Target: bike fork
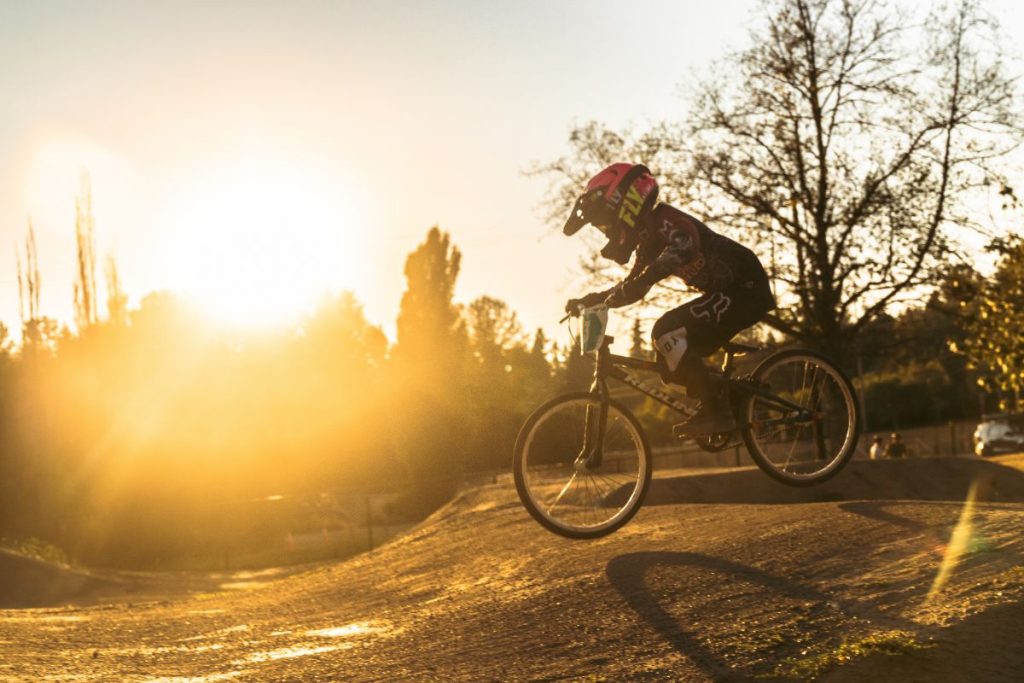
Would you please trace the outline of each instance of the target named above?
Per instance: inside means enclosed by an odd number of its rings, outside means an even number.
[[[586,410],[584,439],[581,452],[576,461],[578,465],[584,466],[589,470],[594,470],[602,465],[603,457],[603,443],[607,420],[607,401],[603,398],[598,405],[588,404]]]
[[[597,469],[603,463],[603,448],[604,434],[606,429],[609,397],[608,389],[605,379],[609,356],[608,345],[611,340],[606,337],[606,341],[598,351],[595,366],[594,382],[591,388],[591,392],[598,400],[598,404],[588,403],[586,410],[584,439],[581,451],[576,460],[577,468],[583,467],[589,470]]]

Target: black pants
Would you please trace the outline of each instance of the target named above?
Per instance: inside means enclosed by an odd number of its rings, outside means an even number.
[[[656,322],[652,330],[653,339],[664,379],[686,385],[688,395],[703,400],[713,395],[718,388],[702,359],[712,354],[736,334],[758,322],[775,304],[767,277],[758,262],[750,276],[720,291],[708,292],[665,314]]]

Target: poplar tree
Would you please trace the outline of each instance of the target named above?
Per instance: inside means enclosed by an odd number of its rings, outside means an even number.
[[[435,226],[428,231],[425,241],[408,255],[405,265],[406,289],[402,297],[397,322],[397,340],[392,357],[390,382],[394,389],[395,419],[391,434],[398,454],[412,478],[406,503],[412,511],[423,513],[444,502],[454,491],[460,482],[466,458],[468,409],[463,380],[467,350],[466,333],[453,297],[461,262],[461,253],[452,243],[449,235]]]
[[[76,199],[76,218],[75,223],[76,245],[76,275],[73,288],[74,298],[75,322],[80,333],[98,321],[95,244],[95,222],[92,211],[92,199],[88,176],[83,176],[80,195]]]

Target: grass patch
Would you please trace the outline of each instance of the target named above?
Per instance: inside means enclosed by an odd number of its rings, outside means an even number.
[[[926,649],[935,645],[920,643],[912,632],[899,630],[872,633],[858,640],[845,642],[833,650],[801,657],[789,657],[782,661],[775,669],[773,677],[807,680],[816,679],[828,671],[845,663],[872,655],[899,656]]]
[[[0,538],[0,549],[7,550],[21,555],[48,562],[66,566],[70,564],[67,554],[60,548],[38,538],[31,537],[23,539]]]

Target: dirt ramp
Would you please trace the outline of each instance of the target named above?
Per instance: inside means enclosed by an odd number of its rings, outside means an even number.
[[[981,681],[1021,680],[1019,673],[1024,667],[1024,651],[1020,646],[1020,635],[1024,630],[1024,603],[1017,602],[996,606],[979,613],[971,614],[959,622],[943,629],[935,629],[923,644],[910,648],[876,648],[865,656],[854,658],[844,666],[831,672],[820,680],[830,683],[861,683],[865,681],[941,681],[945,683],[975,683]]]
[[[76,602],[89,601],[101,595],[124,592],[124,587],[115,581],[97,577],[87,573],[7,551],[0,550],[0,608],[15,608],[49,606]]]
[[[407,534],[358,557],[284,577],[267,573],[249,577],[266,583],[250,589],[207,591],[184,600],[137,601],[74,611],[0,610],[0,680],[196,681],[437,681],[475,683],[482,680],[763,681],[859,680],[1020,682],[1024,595],[1024,504],[967,506],[938,501],[869,501],[799,505],[650,505],[619,532],[595,541],[573,541],[552,535],[536,524],[519,504],[511,481],[498,484],[468,491]],[[772,485],[762,473],[751,471],[751,481]],[[744,475],[739,478],[719,485],[730,491]]]
[[[994,462],[972,458],[917,458],[917,459],[851,462],[839,475],[822,484],[805,488],[791,487],[776,482],[754,467],[732,471],[656,478],[653,482],[646,501],[647,505],[695,503],[787,504],[853,500],[893,500],[964,501],[974,485],[976,500],[990,502],[1024,502],[1024,472],[1016,468]]]

